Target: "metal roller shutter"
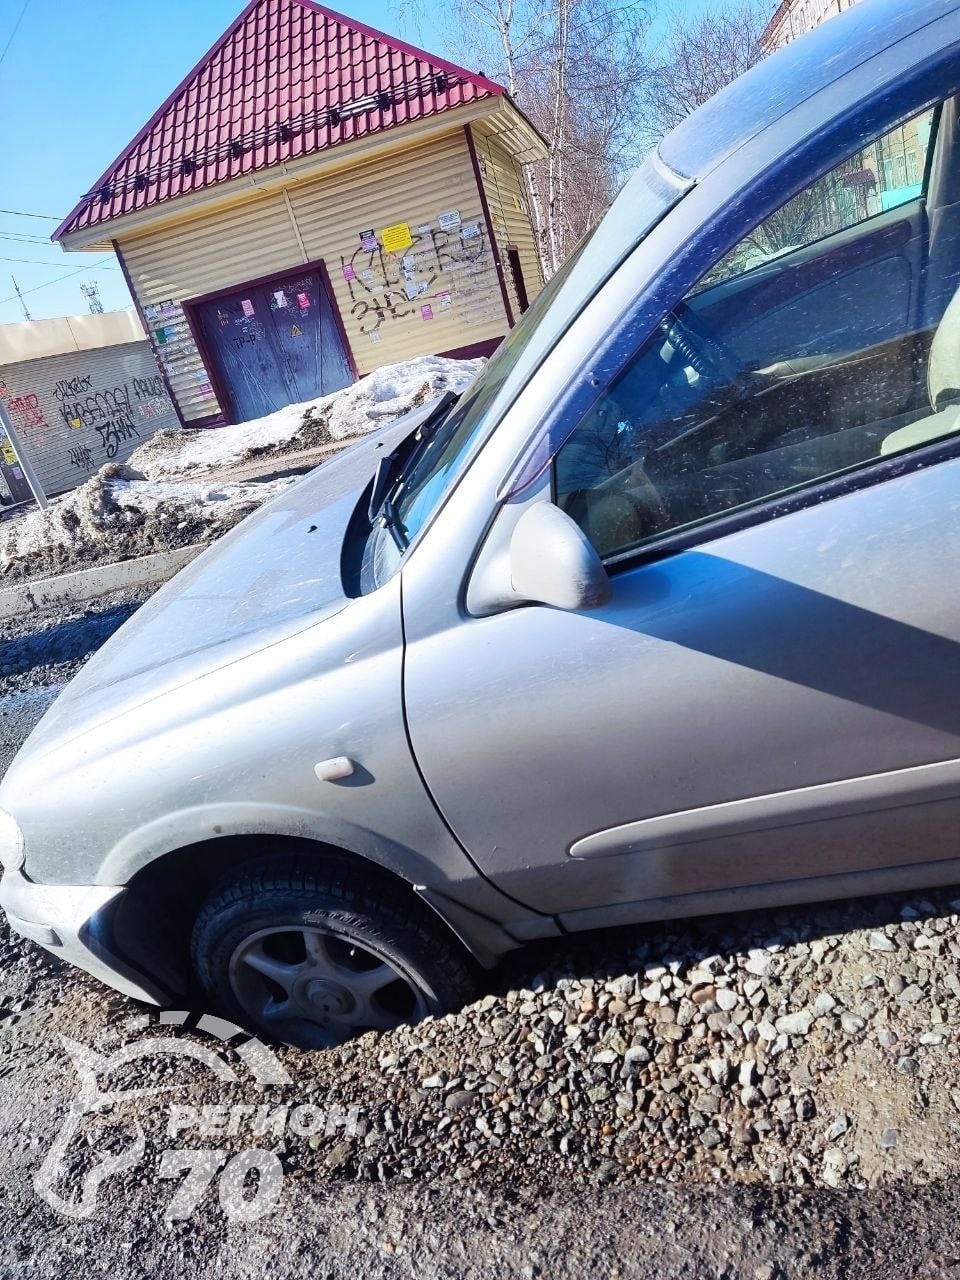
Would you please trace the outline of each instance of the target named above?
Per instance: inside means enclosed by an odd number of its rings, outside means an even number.
[[[177,427],[178,420],[147,341],[141,341],[19,362],[0,368],[0,392],[46,493],[50,496],[74,488],[108,462],[123,462],[140,443],[161,428]]]

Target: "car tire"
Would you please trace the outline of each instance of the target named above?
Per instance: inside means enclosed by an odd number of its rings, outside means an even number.
[[[310,1048],[330,1047],[369,1029],[384,1030],[463,1006],[475,995],[479,970],[466,950],[422,902],[398,889],[397,883],[374,867],[349,858],[324,858],[322,862],[265,860],[242,868],[215,886],[195,922],[192,939],[193,966],[204,994],[222,1014],[270,1039]]]

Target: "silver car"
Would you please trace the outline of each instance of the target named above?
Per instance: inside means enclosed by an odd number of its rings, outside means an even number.
[[[463,397],[424,408],[324,465],[240,525],[169,583],[87,664],[27,741],[0,787],[3,906],[14,929],[137,999],[164,1002],[199,988],[226,1016],[280,1039],[318,1046],[454,1006],[468,997],[480,969],[529,939],[660,918],[960,881],[960,0],[868,0],[767,60],[678,127],[632,178],[595,234],[552,281]]]

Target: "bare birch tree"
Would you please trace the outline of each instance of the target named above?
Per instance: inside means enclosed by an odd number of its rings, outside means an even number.
[[[546,278],[554,273],[582,237],[599,222],[622,183],[649,147],[685,116],[762,57],[763,0],[719,0],[692,19],[679,8],[657,12],[655,5],[669,5],[670,0],[452,0],[445,42],[452,58],[501,82],[548,142],[548,158],[525,169],[526,197]],[[399,0],[401,17],[410,21],[422,0]]]
[[[651,62],[645,84],[644,124],[647,142],[651,145],[682,121],[690,112],[710,99],[727,84],[761,60],[764,54],[760,38],[769,15],[757,0],[736,0],[734,4],[713,5],[692,18],[677,13],[670,19],[666,35],[657,48],[651,51]]]
[[[626,152],[637,145],[640,103],[639,88],[644,73],[647,0],[635,0],[625,5],[614,0],[454,0],[450,41],[455,57],[501,81],[548,142],[548,159],[526,168],[527,197],[545,275],[552,275],[582,236],[599,221],[622,177]]]

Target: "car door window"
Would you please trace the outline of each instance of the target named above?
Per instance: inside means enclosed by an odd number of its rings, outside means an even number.
[[[927,112],[871,142],[783,205],[715,264],[631,360],[573,432],[554,460],[555,500],[576,520],[605,558],[628,552],[656,538],[960,431],[960,371],[951,367],[960,345],[948,336],[960,329],[959,300],[934,328],[919,325],[920,302],[926,287],[926,229],[921,186],[907,180],[925,172],[934,139],[933,113]]]

